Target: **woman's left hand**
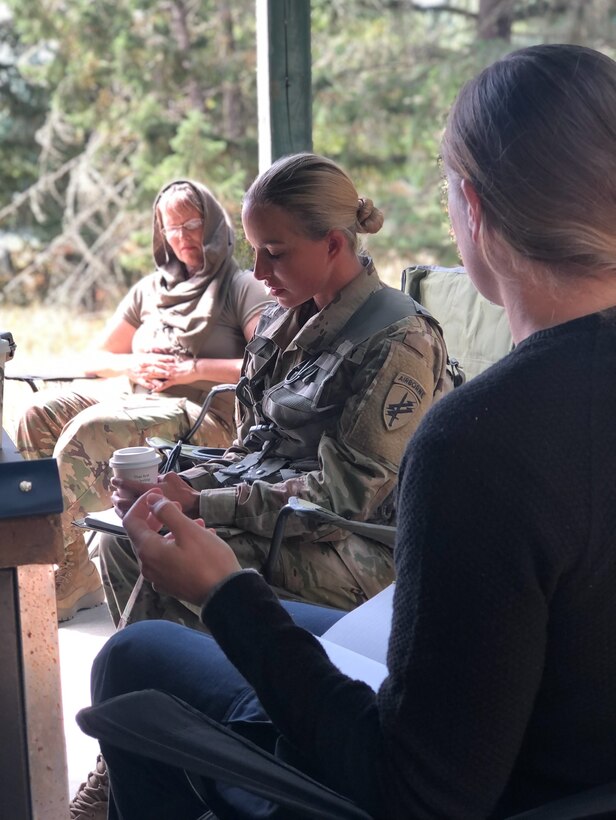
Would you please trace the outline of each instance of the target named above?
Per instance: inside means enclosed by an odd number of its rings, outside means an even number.
[[[151,372],[150,377],[150,388],[153,393],[161,392],[172,386],[192,383],[198,380],[199,376],[196,370],[195,364],[196,360],[192,359],[185,360],[177,360],[167,363],[163,366]]]
[[[181,510],[178,503],[168,500],[159,489],[152,489],[139,498],[124,517],[123,523],[131,539],[145,578],[152,583],[156,590],[196,605],[201,605],[212,588],[232,573],[241,569],[239,562],[230,547],[211,530],[206,528],[202,519],[190,519]],[[164,536],[159,534],[160,527],[166,527],[170,532]]]

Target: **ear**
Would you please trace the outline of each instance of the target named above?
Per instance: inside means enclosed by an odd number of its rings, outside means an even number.
[[[327,236],[328,244],[328,255],[330,259],[336,258],[347,243],[346,236],[340,231],[335,229],[330,231]]]
[[[478,194],[472,183],[466,179],[462,179],[461,184],[461,189],[466,202],[466,206],[468,225],[471,237],[474,242],[477,241],[483,218],[481,201]]]

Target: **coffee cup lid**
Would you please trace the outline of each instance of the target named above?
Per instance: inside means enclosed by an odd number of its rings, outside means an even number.
[[[150,464],[159,462],[161,458],[159,454],[151,447],[137,446],[135,447],[120,448],[113,453],[109,463],[114,466],[131,465],[138,463],[146,463]]]

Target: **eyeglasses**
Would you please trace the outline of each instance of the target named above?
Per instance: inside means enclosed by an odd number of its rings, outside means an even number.
[[[188,221],[180,225],[161,229],[162,233],[167,237],[171,237],[178,234],[182,231],[190,232],[201,228],[203,224],[203,220],[199,218],[188,220]]]

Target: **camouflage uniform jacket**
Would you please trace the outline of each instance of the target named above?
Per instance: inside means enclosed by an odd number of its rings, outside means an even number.
[[[265,310],[253,340],[248,344],[238,394],[238,439],[226,452],[227,470],[210,463],[183,472],[193,487],[201,490],[200,512],[209,526],[271,537],[277,514],[291,494],[316,503],[347,517],[383,524],[394,522],[394,495],[399,465],[407,442],[431,404],[451,388],[444,342],[437,321],[420,316],[407,317],[379,330],[359,345],[345,344],[338,334],[371,293],[384,287],[370,260],[365,259],[363,272],[349,283],[329,305],[317,312],[312,302],[287,310],[275,305]],[[342,533],[320,530],[307,540],[336,540]],[[306,536],[304,522],[291,520],[287,534]]]

